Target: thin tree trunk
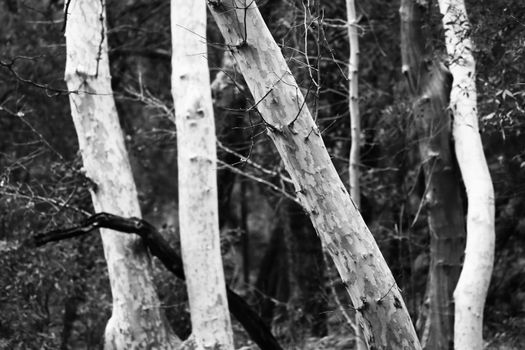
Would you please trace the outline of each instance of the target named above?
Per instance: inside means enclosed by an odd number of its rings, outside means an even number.
[[[269,135],[276,146],[295,185],[296,192],[304,208],[308,213],[325,247],[333,259],[356,309],[363,314],[364,337],[373,349],[420,349],[419,343],[398,287],[374,239],[351,200],[331,161],[318,129],[304,102],[303,97],[278,47],[267,28],[254,2],[247,2],[240,0],[209,2],[210,9],[245,78],[247,84],[266,123]]]
[[[477,95],[475,83],[475,62],[472,55],[471,30],[463,0],[439,0],[439,6],[442,13],[446,47],[449,58],[449,68],[454,78],[450,98],[450,107],[454,115],[453,128],[456,155],[467,192],[468,203],[467,222],[467,238],[464,265],[454,294],[455,304],[455,348],[463,350],[484,348],[482,335],[484,306],[493,266],[495,242],[495,223],[494,192],[479,133],[477,109]]]
[[[216,127],[216,132],[217,138],[223,145],[244,155],[244,152],[238,148],[245,141],[245,137],[242,132],[243,128],[244,118],[247,114],[245,111],[246,105],[246,99],[238,90],[237,86],[242,86],[243,82],[234,81],[235,78],[241,75],[236,70],[234,61],[229,52],[225,52],[222,60],[222,64],[214,79],[211,84],[212,102],[213,102]],[[218,171],[219,228],[222,229],[227,226],[242,226],[242,222],[238,223],[234,218],[232,205],[233,190],[238,175],[227,168],[223,168]],[[219,147],[218,158],[231,166],[240,158],[231,152],[221,151]],[[220,36],[219,32],[216,36]]]
[[[359,167],[360,161],[360,144],[361,124],[359,108],[358,89],[359,45],[357,27],[357,20],[354,0],[346,0],[349,42],[350,46],[349,69],[349,106],[351,133],[351,144],[349,160],[349,178],[350,196],[358,208],[360,208],[360,171]]]
[[[310,336],[322,337],[326,335],[326,302],[324,296],[324,258],[321,243],[308,217],[297,203],[290,201],[284,201],[282,213],[289,219],[284,220],[285,242],[287,246],[288,264],[290,268],[290,297],[288,303],[289,317],[291,322],[290,327],[295,328],[293,332],[296,344],[303,342]]]
[[[279,315],[285,313],[283,306],[289,298],[290,293],[289,286],[289,269],[286,249],[284,227],[284,220],[281,217],[271,233],[270,240],[260,264],[260,266],[255,287],[257,299],[258,310],[266,324],[271,325],[275,315]],[[283,303],[276,303],[278,301]]]
[[[233,337],[227,299],[220,245],[217,193],[216,146],[215,128],[207,60],[206,35],[206,5],[201,1],[172,0],[171,5],[172,51],[172,91],[174,102],[177,129],[179,196],[179,214],[181,245],[192,323],[191,347],[197,349],[233,349]]]
[[[430,60],[431,53],[426,53],[423,32],[423,20],[426,8],[414,0],[402,0],[400,10],[401,28],[402,69],[407,80],[413,103],[416,131],[419,142],[419,148],[426,185],[424,200],[428,211],[428,223],[430,235],[430,267],[428,284],[429,312],[423,326],[424,331],[421,341],[424,349],[444,350],[453,348],[454,338],[454,313],[453,292],[459,277],[464,248],[465,230],[465,223],[461,197],[461,188],[457,177],[455,160],[451,148],[451,122],[447,108],[449,100],[451,79],[449,73],[441,63]]]
[[[349,43],[350,48],[349,65],[349,107],[351,134],[351,144],[349,158],[349,183],[350,195],[356,206],[361,209],[360,178],[360,144],[361,124],[359,107],[358,88],[359,47],[356,10],[354,0],[346,0]],[[366,344],[363,340],[361,327],[358,325],[363,322],[360,321],[361,313],[355,313],[356,331],[355,337],[356,341],[356,349],[359,350],[367,349]]]
[[[240,202],[240,226],[242,233],[241,239],[242,251],[242,259],[243,281],[246,285],[250,284],[250,240],[248,228],[248,201],[249,199],[247,194],[248,188],[246,181],[242,181],[240,185],[241,187]]]
[[[74,323],[78,316],[78,311],[79,305],[83,298],[83,288],[85,288],[82,283],[78,283],[73,286],[71,291],[65,301],[63,319],[63,325],[61,337],[61,341],[60,350],[66,350],[70,348],[69,343],[70,338],[73,331]]]
[[[230,53],[226,51],[223,55],[221,67],[211,84],[211,90],[215,116],[217,137],[222,145],[238,152],[244,156],[248,155],[246,149],[240,149],[247,140],[242,130],[244,121],[249,112],[245,111],[247,103],[247,98],[240,93],[245,85],[240,74],[235,66],[235,62]],[[248,286],[250,282],[250,239],[248,229],[248,192],[249,188],[243,179],[240,183],[240,204],[238,221],[234,218],[233,209],[230,204],[233,196],[233,190],[238,175],[226,167],[218,172],[219,214],[220,230],[227,224],[241,229],[242,262],[243,282]],[[232,166],[239,160],[238,156],[231,152],[221,151],[219,147],[218,158]]]
[[[124,216],[141,216],[137,195],[112,93],[107,48],[105,1],[71,0],[67,9],[66,43],[67,55],[65,78],[69,90],[74,92],[69,95],[72,115],[77,133],[86,175],[92,182],[91,191],[95,211],[104,211]],[[154,346],[160,349],[172,349],[181,342],[171,330],[159,308],[160,304],[153,286],[151,267],[149,257],[140,239],[117,233],[101,230],[113,300],[112,315],[106,327],[105,336],[105,349],[139,349]]]

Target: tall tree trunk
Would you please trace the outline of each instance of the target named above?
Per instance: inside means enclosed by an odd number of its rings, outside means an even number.
[[[248,228],[248,202],[249,198],[247,194],[248,192],[248,187],[246,181],[242,181],[240,185],[241,186],[240,203],[240,227],[242,234],[241,238],[242,252],[242,261],[243,281],[246,285],[250,285],[250,267],[251,263],[250,254],[250,240]]]
[[[373,349],[420,349],[419,342],[397,285],[374,239],[351,200],[331,161],[318,129],[304,103],[304,99],[278,47],[267,28],[254,2],[246,2],[241,0],[209,1],[210,9],[245,78],[247,84],[266,123],[269,135],[276,146],[295,185],[296,192],[303,206],[308,213],[325,247],[333,259],[355,307],[363,316],[364,337]]]
[[[216,124],[216,132],[217,138],[223,145],[244,155],[245,152],[238,148],[245,140],[242,130],[244,118],[247,114],[245,111],[246,105],[246,99],[238,90],[237,86],[242,86],[243,82],[234,81],[235,77],[240,76],[236,69],[234,59],[228,51],[223,54],[222,64],[214,79],[211,84],[212,101],[214,108],[214,112]],[[218,171],[219,228],[222,229],[227,226],[240,225],[236,221],[233,214],[232,201],[232,193],[238,175],[227,168],[223,168]],[[217,157],[227,164],[232,165],[238,161],[239,157],[232,153],[223,151],[219,148]],[[219,32],[216,36],[220,36]]]
[[[425,7],[414,0],[402,0],[400,9],[401,33],[402,70],[407,80],[413,103],[416,131],[419,142],[419,148],[426,185],[424,199],[428,212],[428,223],[430,235],[430,266],[428,287],[429,309],[423,328],[422,346],[426,349],[444,350],[453,348],[454,332],[454,313],[453,292],[459,276],[464,247],[465,231],[465,223],[461,198],[461,188],[457,177],[455,160],[451,148],[451,121],[447,110],[450,92],[451,77],[445,67],[439,62],[431,62],[431,53],[425,52],[425,41],[422,32]]]
[[[63,326],[62,330],[61,339],[60,350],[66,350],[70,348],[69,343],[70,338],[73,331],[73,325],[76,320],[78,316],[78,309],[83,298],[83,290],[86,286],[81,283],[76,282],[79,284],[74,285],[68,295],[65,301],[63,317]]]
[[[97,212],[104,211],[127,217],[133,216],[137,217],[141,216],[136,189],[127,155],[112,93],[107,48],[105,1],[71,0],[67,9],[66,43],[67,55],[65,78],[69,90],[73,92],[69,95],[72,115],[77,133],[86,175],[92,182],[91,191],[94,208]],[[151,268],[149,257],[140,239],[102,229],[101,232],[113,299],[112,315],[106,327],[105,338],[105,349],[142,349],[146,347],[156,347],[160,349],[172,349],[180,343],[179,339],[174,335],[160,311],[160,303],[153,287]]]
[[[359,167],[360,161],[360,144],[361,124],[359,108],[358,89],[359,44],[357,26],[357,20],[354,0],[346,0],[349,43],[350,47],[349,68],[349,106],[351,133],[351,144],[349,160],[349,180],[350,196],[358,208],[360,208],[360,171]]]
[[[358,88],[359,47],[358,33],[357,28],[357,19],[355,5],[355,0],[346,0],[346,4],[348,27],[349,44],[350,48],[349,65],[349,106],[351,137],[351,144],[349,158],[349,183],[350,195],[356,206],[361,209],[360,174],[360,144],[361,124],[359,107]],[[355,337],[356,341],[356,349],[361,350],[366,349],[366,345],[363,341],[362,330],[360,326],[360,313],[355,313],[356,329]]]
[[[269,242],[261,262],[255,286],[258,308],[262,318],[268,325],[272,325],[272,321],[277,316],[286,313],[282,305],[289,299],[290,292],[289,287],[289,269],[285,241],[284,222],[283,218],[279,218],[278,222],[272,231]],[[283,302],[276,305],[276,301]]]
[[[217,193],[216,146],[215,127],[206,52],[206,4],[200,1],[171,0],[172,56],[172,92],[175,110],[177,131],[179,194],[179,214],[181,245],[192,323],[191,347],[198,349],[233,349],[233,340],[220,247]]]
[[[483,349],[482,331],[484,306],[493,266],[495,242],[495,215],[493,186],[484,153],[479,132],[477,109],[477,95],[475,83],[475,63],[472,53],[472,45],[470,37],[471,29],[463,0],[439,0],[439,6],[442,13],[446,47],[449,58],[449,68],[454,78],[450,98],[450,106],[454,115],[453,128],[456,155],[467,192],[468,203],[467,222],[467,238],[464,265],[454,294],[455,304],[455,348],[463,350],[470,349]]]

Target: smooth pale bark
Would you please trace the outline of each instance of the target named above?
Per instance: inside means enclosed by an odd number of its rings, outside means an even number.
[[[477,106],[477,95],[475,83],[475,62],[472,54],[471,29],[463,0],[439,0],[439,6],[442,13],[446,47],[449,58],[449,68],[453,77],[453,82],[450,100],[450,107],[454,115],[453,128],[456,155],[467,192],[468,203],[467,222],[467,238],[464,265],[454,294],[455,304],[455,348],[463,350],[484,348],[482,335],[484,306],[493,266],[495,242],[495,226],[494,191],[483,149],[479,132]]]
[[[294,183],[297,195],[308,214],[324,246],[332,257],[354,305],[363,316],[364,337],[373,349],[420,349],[416,334],[398,287],[374,239],[349,196],[331,161],[318,129],[304,102],[304,98],[281,53],[265,24],[254,2],[228,0],[219,2],[210,2],[209,7],[228,46],[231,50],[254,98],[258,109],[267,124],[268,133],[277,148]]]
[[[137,195],[112,93],[107,48],[107,32],[105,26],[105,1],[71,0],[68,9],[66,32],[67,59],[65,73],[65,78],[69,91],[79,91],[69,95],[72,115],[77,133],[86,175],[92,182],[91,192],[95,212],[104,211],[127,217],[133,216],[137,217],[141,216]],[[152,347],[159,349],[172,349],[180,343],[179,339],[172,333],[159,309],[160,303],[154,289],[149,257],[140,239],[102,229],[101,232],[113,299],[113,310],[105,332],[105,349],[141,349]]]
[[[417,0],[402,0],[400,9],[401,25],[401,38],[402,70],[407,80],[414,110],[414,120],[426,185],[424,201],[427,209],[430,238],[430,258],[429,279],[427,288],[429,303],[429,311],[425,318],[421,342],[424,349],[446,350],[453,348],[454,307],[453,294],[461,269],[461,261],[463,256],[465,232],[465,223],[461,197],[461,189],[451,147],[451,120],[447,110],[450,92],[450,74],[440,62],[432,62],[430,52],[426,52],[423,31],[423,20],[426,16],[426,7],[419,4]]]
[[[346,0],[349,42],[350,46],[349,69],[349,106],[351,133],[351,144],[349,160],[349,176],[350,196],[359,209],[360,207],[360,171],[359,167],[360,159],[360,144],[361,124],[359,108],[358,89],[359,45],[357,27],[357,20],[354,0]]]
[[[175,120],[177,129],[179,213],[181,248],[191,313],[192,329],[191,348],[200,349],[233,349],[233,338],[227,301],[224,274],[220,248],[219,224],[217,194],[216,143],[214,118],[207,60],[206,33],[206,4],[200,1],[171,0],[172,57],[172,92],[175,110]]]
[[[360,145],[361,123],[359,107],[358,88],[359,47],[356,10],[354,0],[346,0],[346,4],[350,52],[349,59],[349,107],[351,134],[351,144],[349,158],[349,182],[350,196],[358,208],[361,208],[360,177]],[[362,322],[358,319],[362,316],[356,312],[356,350],[366,349],[366,345],[363,340],[361,327],[357,326]]]

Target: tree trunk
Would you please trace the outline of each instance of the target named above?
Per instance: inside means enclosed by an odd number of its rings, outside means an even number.
[[[304,99],[278,47],[267,28],[254,2],[247,3],[240,0],[228,0],[219,2],[210,2],[209,7],[225,39],[235,58],[267,126],[268,133],[276,146],[295,185],[296,192],[303,206],[308,213],[324,246],[331,255],[354,304],[363,316],[364,336],[372,349],[420,349],[419,342],[397,285],[374,239],[349,196],[331,161],[318,129],[304,103]]]
[[[250,240],[248,226],[248,204],[249,198],[247,194],[248,192],[248,187],[246,181],[242,181],[240,184],[241,188],[240,201],[240,227],[242,234],[241,238],[242,252],[242,261],[243,281],[246,285],[250,285],[250,267],[251,263],[250,252],[251,251],[250,244]]]
[[[272,325],[273,320],[286,312],[283,306],[289,298],[290,292],[289,287],[290,281],[290,277],[285,241],[284,220],[280,217],[271,234],[270,241],[260,264],[260,268],[255,286],[258,308],[261,318],[265,321],[267,325]],[[283,303],[276,303],[278,301]]]
[[[167,269],[179,278],[185,280],[182,260],[175,249],[170,246],[159,232],[151,224],[144,220],[136,218],[126,218],[106,213],[99,213],[91,216],[79,225],[73,227],[40,233],[30,237],[21,244],[22,247],[39,247],[48,243],[85,235],[99,228],[107,228],[128,234],[138,234],[142,240],[153,256],[157,257]],[[252,339],[262,350],[283,350],[274,337],[265,325],[262,320],[240,296],[226,287],[226,291],[230,310]]]
[[[73,92],[69,95],[72,115],[77,133],[86,175],[92,182],[91,191],[95,211],[105,211],[124,216],[141,217],[137,194],[128,159],[112,93],[107,48],[105,1],[71,0],[67,9],[66,43],[67,55],[65,78],[69,90]],[[167,324],[159,308],[160,303],[153,287],[151,268],[149,257],[140,239],[102,229],[101,232],[113,299],[112,315],[106,327],[104,349],[142,349],[146,347],[155,347],[161,349],[172,349],[180,343]]]
[[[471,30],[463,0],[439,0],[439,6],[442,13],[446,47],[449,58],[449,68],[454,78],[450,98],[450,106],[454,115],[453,128],[456,155],[467,192],[468,203],[467,222],[467,238],[464,265],[454,294],[455,304],[455,349],[483,349],[482,327],[484,306],[493,266],[495,241],[495,226],[494,192],[479,133],[477,109],[477,95],[475,83],[475,62],[472,55]]]
[[[199,349],[233,349],[233,338],[227,300],[220,246],[217,193],[216,146],[215,127],[206,52],[206,4],[201,1],[172,0],[171,5],[172,51],[172,92],[175,110],[177,131],[179,194],[179,213],[181,249],[186,277],[192,324],[191,348]]]
[[[360,171],[359,167],[360,161],[360,134],[361,134],[358,91],[358,77],[359,55],[359,45],[357,27],[357,20],[354,0],[346,0],[349,43],[350,47],[349,68],[349,106],[351,133],[351,144],[349,160],[349,180],[350,196],[358,208],[360,208]]]
[[[361,124],[359,107],[358,88],[359,47],[356,10],[354,0],[346,0],[349,43],[350,48],[349,65],[349,106],[351,137],[351,144],[349,158],[349,183],[350,195],[356,206],[361,209],[360,180],[360,144]],[[359,350],[367,349],[366,345],[362,340],[362,330],[360,326],[360,313],[355,313],[355,317],[356,325],[355,329],[356,349]]]
[[[299,344],[311,336],[322,337],[326,335],[326,304],[324,296],[324,258],[321,243],[308,217],[297,203],[290,201],[284,201],[282,213],[288,218],[283,220],[285,233],[286,252],[288,256],[290,291],[290,297],[288,301],[289,318],[291,322],[290,327],[296,329],[291,332],[295,339],[294,343]]]
[[[402,0],[400,9],[401,28],[402,70],[407,80],[413,104],[416,130],[419,142],[419,148],[426,185],[424,199],[428,212],[428,223],[430,235],[430,266],[428,287],[429,311],[423,327],[424,331],[421,341],[424,349],[444,350],[453,348],[454,338],[454,313],[453,292],[459,276],[464,247],[465,223],[461,198],[461,190],[456,171],[456,165],[451,146],[451,122],[447,108],[449,100],[451,79],[449,73],[440,62],[431,63],[430,53],[426,52],[423,33],[423,19],[425,15],[425,7],[418,4],[417,0]]]
[[[245,151],[242,150],[243,143],[246,141],[242,131],[244,120],[247,115],[245,111],[246,105],[246,98],[242,95],[236,86],[243,86],[243,82],[232,80],[241,75],[237,71],[234,61],[228,51],[223,54],[222,64],[214,79],[211,84],[212,101],[214,108],[214,112],[216,124],[216,132],[217,138],[223,145],[244,155]],[[232,201],[232,193],[238,175],[227,168],[222,168],[218,172],[219,227],[222,229],[229,226],[240,226],[233,214]],[[217,157],[224,162],[231,165],[239,161],[239,157],[232,153],[224,151],[219,148]],[[221,34],[217,32],[217,37]]]

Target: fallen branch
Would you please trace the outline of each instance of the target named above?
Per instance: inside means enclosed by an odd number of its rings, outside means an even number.
[[[85,220],[81,225],[66,229],[61,229],[38,234],[28,239],[23,245],[30,247],[39,247],[48,243],[67,239],[87,234],[98,228],[103,228],[115,230],[125,233],[136,234],[140,236],[150,252],[160,260],[168,270],[181,279],[185,279],[182,260],[175,250],[171,247],[153,225],[144,220],[136,218],[124,218],[116,215],[105,213],[98,213]],[[227,296],[230,311],[243,326],[254,342],[263,350],[282,350],[282,348],[257,313],[256,314],[243,298],[227,287]]]

